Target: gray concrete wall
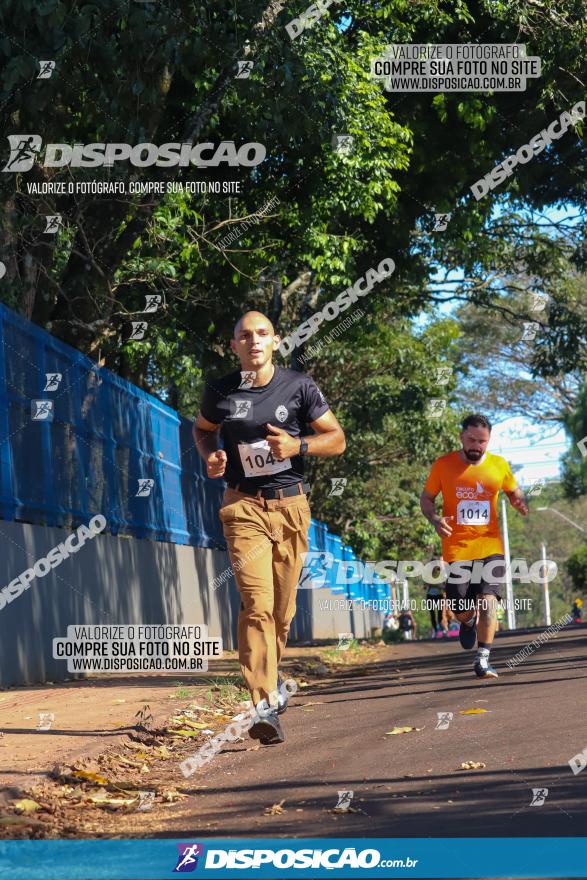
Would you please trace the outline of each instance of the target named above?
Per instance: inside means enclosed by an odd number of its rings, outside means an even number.
[[[0,688],[70,678],[65,661],[52,658],[52,638],[67,636],[67,625],[187,623],[207,625],[210,637],[221,637],[225,649],[236,648],[236,624],[239,606],[238,594],[233,579],[213,591],[208,584],[230,564],[226,552],[153,541],[99,534],[45,576],[34,578],[27,590],[0,609]],[[315,639],[336,639],[339,632],[354,632],[359,638],[369,634],[371,626],[380,626],[382,615],[371,612],[320,610],[320,600],[337,598],[328,590],[301,590],[298,595],[298,611],[291,633],[291,641],[311,641]],[[70,530],[0,521],[0,590],[71,534]]]

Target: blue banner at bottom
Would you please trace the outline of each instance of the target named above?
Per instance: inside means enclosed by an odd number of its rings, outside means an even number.
[[[189,874],[194,878],[265,878],[276,879],[329,877],[333,880],[350,877],[379,878],[487,878],[587,878],[587,838],[476,838],[238,839],[204,839],[197,836],[191,839],[47,841],[0,841],[0,877],[12,880],[163,880]]]

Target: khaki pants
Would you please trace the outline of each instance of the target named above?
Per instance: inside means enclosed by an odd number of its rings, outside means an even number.
[[[255,705],[277,688],[277,668],[283,652],[296,607],[296,591],[302,568],[302,554],[308,551],[308,532],[311,514],[306,495],[300,495],[272,500],[254,497],[229,488],[225,492],[219,514],[222,524],[241,601],[238,625],[238,648],[242,673]]]

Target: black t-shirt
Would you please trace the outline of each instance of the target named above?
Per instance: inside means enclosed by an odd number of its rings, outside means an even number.
[[[238,483],[242,490],[251,491],[268,488],[285,488],[304,480],[303,457],[297,455],[283,461],[275,459],[266,441],[269,432],[266,427],[267,422],[295,437],[312,434],[309,424],[329,410],[329,406],[314,380],[303,373],[275,366],[274,375],[268,384],[258,387],[247,387],[247,374],[235,371],[219,379],[208,379],[200,407],[202,415],[210,422],[221,425],[221,432],[227,457],[226,480],[230,483]]]

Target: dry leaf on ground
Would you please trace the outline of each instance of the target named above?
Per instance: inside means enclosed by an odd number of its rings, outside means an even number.
[[[409,726],[405,726],[403,727],[394,727],[391,731],[387,731],[385,735],[393,735],[411,732],[420,731],[425,728],[420,728]]]
[[[28,798],[23,798],[13,803],[15,811],[19,814],[28,814],[36,811],[42,808],[41,807],[40,804],[33,800]]]
[[[465,710],[460,710],[459,714],[464,715],[474,715],[478,714],[487,713],[489,710],[482,708],[475,708],[471,709]]]
[[[464,761],[461,765],[459,769],[482,769],[486,767],[486,764],[482,762],[468,761]]]
[[[71,772],[71,776],[81,779],[85,781],[93,782],[99,785],[105,785],[109,784],[109,780],[103,776],[100,775],[94,772],[82,770],[76,770]]]
[[[200,730],[189,730],[185,728],[180,729],[169,729],[169,733],[174,736],[191,737],[196,737],[200,735]]]
[[[282,806],[286,802],[283,800],[278,803],[271,806],[272,807],[265,808],[264,813],[266,815],[278,815],[284,813],[285,811]]]
[[[138,797],[111,797],[105,790],[101,790],[87,799],[91,802],[98,805],[102,805],[110,807],[119,807],[132,805],[138,801]]]

